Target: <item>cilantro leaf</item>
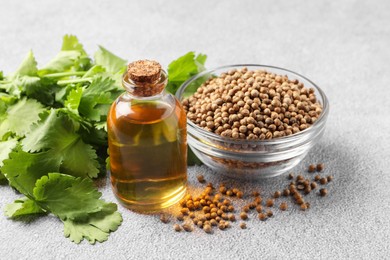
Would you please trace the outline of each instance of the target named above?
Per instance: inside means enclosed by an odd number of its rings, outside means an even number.
[[[80,58],[81,54],[79,51],[71,50],[67,51],[61,51],[41,69],[38,72],[39,76],[43,76],[49,73],[60,72],[68,71],[71,67],[75,65],[76,61]]]
[[[90,85],[83,91],[82,97],[80,102],[79,111],[82,115],[88,118],[93,121],[105,121],[108,112],[108,108],[115,99],[117,94],[115,85],[113,80],[109,78],[103,78],[99,77],[94,79]]]
[[[114,74],[120,73],[121,74],[125,71],[126,65],[126,60],[122,59],[110,52],[108,50],[101,46],[100,45],[98,50],[95,54],[95,61],[96,65],[99,65],[103,67],[108,72]]]
[[[84,49],[82,44],[81,44],[76,36],[72,35],[64,35],[63,40],[61,51],[70,51],[72,50],[79,51],[81,54],[86,55],[86,53]]]
[[[4,211],[5,215],[10,218],[14,218],[26,215],[35,214],[40,214],[47,213],[42,209],[41,209],[37,203],[35,201],[28,198],[25,198],[16,200],[12,203],[5,206]]]
[[[3,160],[3,167],[1,168],[2,172],[8,180],[11,186],[12,186],[25,195],[30,198],[34,197],[33,196],[33,190],[35,186],[35,182],[43,176],[49,172],[55,172],[59,170],[60,166],[59,162],[54,158],[51,157],[48,152],[34,153],[35,154],[24,152],[19,146],[16,151],[9,153],[9,159]]]
[[[123,219],[120,213],[116,211],[117,207],[114,203],[110,203],[105,205],[102,211],[92,214],[87,221],[73,221],[69,219],[64,221],[64,233],[65,237],[69,237],[71,241],[76,243],[80,243],[84,238],[88,240],[90,244],[95,244],[97,240],[99,242],[103,242],[107,240],[110,232],[116,231],[121,223]]]
[[[30,50],[29,52],[24,59],[21,64],[11,77],[22,76],[36,76],[37,74],[38,69],[37,68],[37,63],[34,56],[32,51]]]
[[[43,205],[48,210],[59,217],[63,220],[69,219],[73,220],[80,219],[85,220],[89,214],[101,211],[106,203],[102,200],[99,200],[101,193],[96,190],[91,179],[87,178],[82,179],[71,176],[58,173],[49,173],[48,176],[44,176],[36,181],[35,187],[33,191],[34,198],[39,205]]]
[[[3,166],[3,160],[8,159],[9,157],[10,152],[16,147],[17,143],[18,143],[16,139],[10,139],[6,141],[0,141],[0,167]]]
[[[171,62],[168,67],[168,84],[166,89],[173,94],[175,94],[178,88],[188,79],[204,70],[204,64],[208,56],[201,54],[195,56],[195,52],[188,52],[188,53]]]
[[[98,167],[97,156],[95,151],[92,146],[83,142],[79,134],[77,134],[73,124],[69,118],[62,114],[58,114],[54,109],[49,112],[42,115],[42,119],[36,124],[32,126],[31,130],[22,141],[22,146],[26,151],[33,152],[48,150],[50,156],[60,164],[62,172],[75,176],[81,176],[79,177],[89,176],[92,178],[96,177],[99,172]]]
[[[8,132],[12,132],[19,136],[24,136],[29,130],[31,125],[39,120],[39,114],[44,111],[43,106],[38,102],[33,99],[27,99],[23,98],[18,102],[7,109],[7,115],[5,120],[0,123],[0,138],[4,136],[4,134]]]
[[[76,87],[76,88],[71,90],[68,95],[66,100],[64,104],[66,108],[67,108],[74,113],[78,115],[78,110],[83,92],[83,89],[80,87]]]

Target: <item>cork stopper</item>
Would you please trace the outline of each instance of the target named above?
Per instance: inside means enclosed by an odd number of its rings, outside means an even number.
[[[127,73],[129,78],[130,79],[135,82],[146,83],[152,83],[159,79],[160,78],[161,70],[161,66],[158,62],[149,60],[139,60],[129,64],[128,67]]]

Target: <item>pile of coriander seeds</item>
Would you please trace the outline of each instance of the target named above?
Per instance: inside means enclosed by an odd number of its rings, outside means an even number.
[[[263,70],[250,70],[243,68],[232,70],[217,77],[211,78],[201,85],[193,95],[183,100],[182,104],[187,114],[188,119],[206,130],[222,136],[237,139],[260,140],[269,139],[292,135],[308,128],[317,120],[322,111],[322,105],[318,102],[313,88],[306,88],[302,83],[295,79],[290,79],[286,76],[277,75]]]
[[[295,205],[302,211],[307,211],[311,206],[307,196],[314,191],[319,197],[324,197],[328,195],[328,191],[324,186],[334,180],[332,175],[322,176],[318,173],[324,172],[324,164],[310,165],[308,169],[308,177],[304,177],[301,173],[295,176],[292,173],[288,175],[287,179],[289,183],[284,185],[284,189],[277,190],[271,194],[265,195],[260,191],[245,192],[237,188],[230,187],[222,182],[217,188],[212,183],[208,183],[199,195],[195,195],[187,194],[180,202],[180,213],[170,215],[166,213],[160,215],[161,222],[166,223],[174,222],[173,229],[177,232],[185,231],[192,232],[196,227],[201,229],[206,233],[211,234],[216,230],[225,230],[235,226],[235,223],[239,221],[238,228],[243,229],[247,228],[247,223],[250,211],[255,211],[257,215],[257,220],[264,221],[274,217],[274,211],[280,213],[288,210]],[[203,175],[198,175],[197,178],[200,183],[207,184]],[[244,201],[244,207],[237,207],[236,204],[242,204]],[[274,210],[279,207],[279,211]]]

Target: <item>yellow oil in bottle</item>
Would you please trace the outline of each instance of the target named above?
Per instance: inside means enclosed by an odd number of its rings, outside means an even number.
[[[186,190],[187,174],[186,169],[187,165],[186,156],[187,152],[186,133],[186,115],[180,104],[173,95],[166,94],[163,98],[151,99],[134,99],[126,93],[115,101],[110,110],[107,123],[108,127],[110,162],[110,177],[113,191],[120,203],[126,207],[138,211],[155,211],[169,206],[180,200],[184,195]]]

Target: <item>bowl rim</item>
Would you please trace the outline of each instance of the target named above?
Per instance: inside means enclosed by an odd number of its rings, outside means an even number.
[[[306,129],[294,134],[287,136],[280,137],[273,139],[255,140],[239,139],[235,139],[228,137],[223,137],[217,134],[208,131],[198,126],[186,117],[188,119],[187,124],[196,131],[197,131],[201,134],[218,141],[224,142],[228,142],[234,144],[246,144],[250,145],[259,144],[265,145],[270,144],[270,145],[294,141],[311,132],[318,128],[327,117],[329,112],[329,102],[326,95],[322,89],[316,84],[311,80],[304,76],[298,73],[291,70],[275,66],[270,65],[254,64],[235,64],[231,65],[226,65],[207,70],[197,74],[185,81],[179,88],[176,92],[175,95],[181,104],[180,99],[186,88],[189,85],[197,79],[206,75],[222,69],[242,68],[247,67],[248,69],[256,67],[256,68],[260,69],[259,67],[266,69],[274,69],[284,71],[292,74],[305,80],[311,84],[317,90],[320,95],[322,99],[322,104],[323,108],[322,112],[316,122]]]

